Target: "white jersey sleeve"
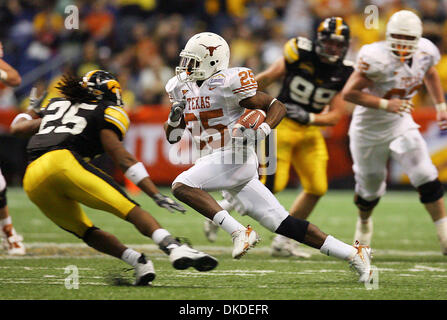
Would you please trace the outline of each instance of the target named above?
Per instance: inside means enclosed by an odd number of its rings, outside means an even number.
[[[440,57],[441,57],[440,52],[436,45],[434,44],[429,40],[425,38],[421,38],[418,43],[419,49],[421,52],[426,54],[430,57],[431,61],[429,67],[434,66],[439,63]]]
[[[365,45],[361,48],[357,56],[357,59],[355,69],[361,72],[366,75],[366,77],[375,82],[379,82],[385,79],[387,75],[384,71],[388,70],[387,65],[388,60],[385,54],[381,50],[382,46],[377,43],[372,43],[374,44]]]
[[[228,78],[226,84],[227,90],[226,96],[232,100],[239,104],[240,101],[255,95],[258,87],[256,80],[254,79],[254,75],[252,70],[248,68],[242,67],[227,69],[228,73]]]

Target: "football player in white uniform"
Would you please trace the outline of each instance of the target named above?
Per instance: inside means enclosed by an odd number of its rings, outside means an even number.
[[[9,255],[24,255],[26,252],[22,236],[16,233],[15,229],[13,226],[11,217],[8,210],[6,194],[7,188],[6,182],[0,168],[0,236],[2,239],[2,245],[3,247]],[[3,60],[3,50],[1,42],[0,45],[0,81],[10,86],[19,86],[21,83],[21,78],[18,72],[11,66]]]
[[[165,125],[166,137],[171,144],[180,140],[185,128],[190,131],[197,148],[202,150],[207,149],[190,169],[183,172],[173,181],[172,191],[175,196],[217,224],[232,237],[234,246],[232,256],[237,260],[259,241],[257,233],[249,226],[245,228],[226,211],[216,201],[207,191],[219,191],[226,190],[244,202],[247,214],[259,222],[270,231],[278,233],[318,249],[325,254],[349,261],[360,275],[360,282],[368,281],[371,275],[370,260],[370,248],[366,246],[352,246],[344,243],[331,236],[324,233],[307,221],[292,217],[265,186],[258,180],[258,161],[253,146],[256,137],[262,141],[286,114],[284,105],[267,94],[257,91],[257,85],[252,71],[247,68],[228,68],[230,52],[227,42],[217,34],[206,32],[194,35],[188,42],[180,54],[181,59],[180,64],[176,69],[176,76],[168,81],[166,89],[173,104],[169,118]],[[235,128],[236,122],[246,109],[263,109],[266,113],[265,121],[256,130]]]
[[[403,10],[394,14],[387,23],[386,40],[363,46],[358,54],[356,70],[351,76],[343,90],[344,99],[357,104],[349,130],[351,151],[356,184],[355,189],[355,203],[359,210],[359,216],[356,227],[355,240],[359,240],[361,244],[370,245],[373,227],[370,217],[374,208],[384,194],[386,189],[387,161],[391,158],[398,162],[408,175],[411,183],[419,192],[421,201],[435,223],[443,253],[447,255],[447,220],[443,196],[443,187],[438,178],[438,173],[430,158],[426,145],[411,115],[413,107],[410,100],[424,83],[435,104],[437,111],[437,118],[441,130],[447,129],[447,109],[438,73],[434,67],[440,59],[440,52],[433,43],[422,37],[422,23],[418,16],[411,11]]]

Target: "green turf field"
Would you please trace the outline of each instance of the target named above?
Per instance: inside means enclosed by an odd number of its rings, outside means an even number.
[[[194,246],[219,258],[219,266],[211,272],[201,273],[194,270],[177,271],[170,266],[167,256],[157,249],[151,240],[142,236],[129,224],[107,213],[86,209],[90,217],[98,227],[113,233],[125,243],[146,253],[153,260],[157,275],[152,287],[137,288],[129,285],[133,278],[132,271],[123,271],[128,267],[125,263],[98,253],[88,248],[78,239],[54,225],[32,205],[21,189],[11,188],[8,192],[8,202],[16,229],[24,236],[28,251],[25,257],[11,258],[0,252],[0,299],[151,299],[164,300],[259,300],[344,299],[447,299],[447,258],[441,255],[433,223],[419,202],[416,192],[389,192],[378,205],[374,217],[375,234],[372,246],[375,251],[373,263],[378,268],[379,280],[377,289],[367,290],[363,284],[357,283],[357,275],[343,262],[320,254],[317,250],[307,249],[314,254],[310,259],[274,258],[269,255],[269,247],[273,235],[250,218],[235,214],[243,224],[251,224],[260,234],[262,239],[259,245],[240,260],[231,259],[231,238],[221,229],[216,243],[207,243],[202,230],[203,218],[191,209],[184,215],[178,213],[174,214],[159,208],[147,197],[140,195],[134,197],[143,207],[148,209],[172,234],[189,238]],[[356,220],[356,211],[352,201],[353,192],[330,192],[320,202],[310,220],[324,231],[351,244]],[[79,289],[67,289],[65,267],[75,265],[79,272]],[[295,192],[287,190],[277,196],[287,209],[294,199]]]

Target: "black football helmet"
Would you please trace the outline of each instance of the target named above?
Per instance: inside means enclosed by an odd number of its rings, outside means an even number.
[[[341,17],[330,17],[321,22],[317,30],[316,53],[320,56],[326,59],[331,63],[335,63],[343,60],[348,50],[350,38],[350,31],[349,27]]]
[[[102,100],[106,100],[114,103],[119,106],[123,106],[122,98],[122,94],[121,87],[119,83],[115,77],[110,73],[106,71],[102,70],[92,70],[85,74],[82,78],[81,85],[94,95],[97,99]]]

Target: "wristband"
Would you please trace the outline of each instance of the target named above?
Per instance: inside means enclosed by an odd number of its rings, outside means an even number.
[[[14,126],[17,122],[18,120],[23,118],[27,120],[31,120],[33,119],[32,116],[26,113],[21,113],[19,114],[15,117],[11,123],[10,127]]]
[[[174,127],[178,127],[181,121],[181,118],[178,120],[174,122],[170,120],[170,119],[169,117],[167,122],[169,126]]]
[[[125,176],[136,185],[142,180],[147,177],[149,177],[149,175],[144,166],[142,162],[137,162],[137,163],[128,168],[125,173]]]
[[[264,132],[264,133],[267,137],[271,132],[271,128],[269,124],[264,122],[257,128],[260,129]]]
[[[312,124],[315,120],[315,114],[313,113],[309,113],[309,120],[308,124]]]
[[[447,105],[444,101],[443,103],[440,103],[435,105],[436,109],[438,112],[443,111],[447,111]]]
[[[379,105],[379,109],[387,110],[388,106],[389,100],[385,99],[380,99]]]
[[[0,79],[4,81],[6,81],[8,77],[7,71],[6,73],[4,70],[0,69]]]

